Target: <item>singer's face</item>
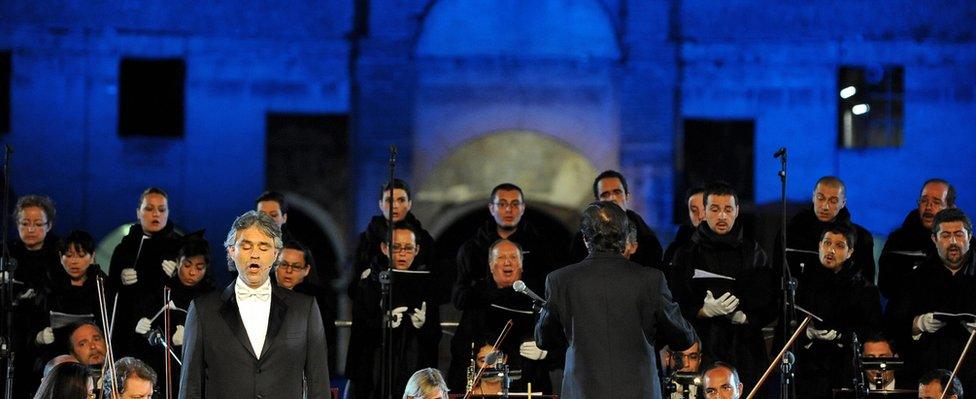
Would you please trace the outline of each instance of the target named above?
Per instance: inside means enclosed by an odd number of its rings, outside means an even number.
[[[832,187],[826,184],[818,184],[815,188],[813,195],[813,203],[816,216],[821,222],[829,222],[834,220],[838,214],[846,205],[846,195],[842,186]]]
[[[279,202],[271,200],[263,201],[257,203],[257,211],[266,214],[273,219],[278,226],[281,227],[287,222],[287,215],[282,210]]]
[[[923,187],[918,203],[918,210],[923,226],[927,229],[931,229],[933,225],[935,215],[940,211],[947,208],[948,186],[942,183],[934,182],[928,184]]]
[[[501,227],[510,229],[516,227],[524,213],[525,206],[522,196],[518,190],[498,190],[491,204],[489,204],[489,210],[495,221]]]
[[[972,236],[962,221],[956,221],[954,222],[943,222],[939,224],[937,232],[933,237],[939,255],[945,265],[950,267],[954,270],[958,269],[962,264],[970,248],[970,241]]]
[[[19,211],[17,220],[19,237],[28,249],[33,250],[41,249],[46,235],[52,226],[42,207],[25,207]]]
[[[835,272],[839,271],[843,265],[852,255],[853,249],[849,246],[846,237],[842,234],[834,233],[829,231],[824,234],[819,246],[819,253],[821,264],[827,269]]]
[[[395,223],[403,220],[411,209],[412,203],[405,190],[395,188],[393,191],[393,219]],[[390,191],[385,191],[382,198],[379,202],[378,205],[385,219],[389,219],[389,205]]]
[[[419,247],[416,243],[415,233],[408,229],[395,229],[393,236],[393,253],[392,257],[393,263],[393,267],[398,270],[406,270],[410,268],[416,256],[419,252]],[[385,255],[389,256],[388,249],[386,243],[381,243],[381,250]]]
[[[522,271],[522,260],[518,248],[510,242],[501,242],[491,251],[490,268],[491,274],[498,288],[504,288],[512,286],[516,280],[521,279]]]
[[[627,210],[630,197],[619,178],[613,177],[609,177],[600,180],[597,184],[597,191],[599,196],[599,200],[604,201],[612,201],[626,211]]]
[[[717,234],[722,235],[729,233],[732,229],[738,214],[739,208],[734,196],[730,195],[709,195],[707,199],[706,212],[706,221],[711,229]]]
[[[279,252],[275,247],[273,239],[262,231],[256,226],[252,226],[238,232],[234,245],[227,248],[228,255],[234,262],[239,274],[239,278],[250,287],[255,288],[259,287],[268,279],[271,268],[277,260]]]
[[[168,221],[168,213],[169,209],[167,199],[161,195],[157,194],[148,194],[143,199],[137,211],[137,217],[145,233],[152,234],[158,232],[164,228]]]
[[[282,251],[282,258],[275,270],[277,284],[282,287],[290,290],[300,283],[306,278],[310,271],[310,267],[305,262],[305,257],[303,252],[299,250],[291,248],[284,248]]]
[[[80,363],[91,366],[96,365],[101,365],[104,361],[106,349],[104,338],[99,330],[95,327],[89,324],[85,324],[76,329],[70,336],[70,340],[72,347],[72,354]]]
[[[202,280],[205,274],[208,265],[203,255],[199,255],[188,258],[182,258],[178,274],[181,284],[188,287],[194,286]]]
[[[94,258],[93,254],[87,253],[76,245],[70,245],[65,253],[61,254],[61,262],[64,269],[71,279],[75,281],[82,279],[86,274],[89,267],[92,263]]]

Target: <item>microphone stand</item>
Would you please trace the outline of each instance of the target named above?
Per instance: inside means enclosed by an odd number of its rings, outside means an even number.
[[[853,366],[853,369],[855,374],[853,380],[853,388],[856,399],[862,399],[867,398],[868,392],[868,385],[866,384],[864,375],[862,361],[860,344],[856,333],[852,333]]]
[[[4,315],[3,333],[0,337],[0,358],[6,361],[5,389],[4,394],[4,399],[12,399],[15,370],[15,352],[12,334],[14,324],[13,319],[14,291],[13,287],[14,275],[17,265],[15,260],[11,258],[8,245],[9,217],[10,159],[13,151],[9,145],[5,145],[4,152],[3,177],[3,203],[2,216],[3,220],[2,229],[2,253],[0,253],[0,275],[4,276],[0,291],[0,299]]]
[[[389,162],[389,182],[387,186],[389,190],[388,203],[388,227],[387,240],[388,264],[386,269],[379,274],[379,280],[381,287],[381,308],[383,312],[383,329],[381,348],[381,398],[388,399],[393,399],[393,359],[392,336],[392,293],[393,241],[394,226],[393,215],[394,187],[397,150],[396,146],[391,146]]]
[[[772,155],[780,161],[781,168],[778,172],[781,185],[781,234],[780,239],[782,243],[780,253],[776,255],[781,257],[782,265],[780,286],[782,294],[782,318],[781,326],[783,330],[783,337],[789,336],[796,325],[795,296],[797,285],[796,279],[792,276],[786,255],[787,239],[787,199],[786,195],[787,173],[787,151],[786,147],[782,147]],[[795,397],[793,376],[793,365],[795,358],[788,352],[782,357],[780,387],[780,398],[785,399]],[[785,346],[787,351],[789,346]]]

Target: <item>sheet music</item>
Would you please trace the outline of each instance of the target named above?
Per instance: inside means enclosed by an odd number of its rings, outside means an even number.
[[[732,281],[735,281],[735,278],[731,277],[710,272],[696,268],[694,271],[693,279],[724,279]]]

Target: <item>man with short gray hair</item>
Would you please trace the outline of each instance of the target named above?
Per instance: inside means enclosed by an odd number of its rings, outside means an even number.
[[[225,242],[228,260],[240,273],[234,282],[220,292],[213,292],[195,299],[189,308],[184,336],[183,368],[180,380],[180,399],[203,398],[327,398],[330,394],[327,347],[321,314],[315,299],[271,284],[270,271],[279,260],[283,246],[281,230],[270,216],[256,211],[249,211],[235,220]]]

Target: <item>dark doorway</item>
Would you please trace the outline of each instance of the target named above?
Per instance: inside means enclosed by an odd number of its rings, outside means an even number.
[[[342,231],[346,231],[347,222],[346,215],[351,214],[349,186],[348,147],[349,149],[348,115],[278,114],[270,113],[266,116],[266,187],[271,190],[292,192],[313,200],[333,217]],[[310,248],[319,270],[319,280],[324,283],[339,277],[342,260],[338,259],[336,246],[346,244],[332,242],[328,235],[311,216],[293,207],[289,212],[287,226],[292,234]]]
[[[754,139],[755,123],[751,120],[718,120],[686,119],[684,123],[684,141],[681,161],[677,163],[678,177],[675,184],[673,217],[676,223],[684,223],[688,221],[685,193],[689,188],[701,186],[710,182],[721,180],[727,182],[735,188],[742,203],[740,206],[751,207],[754,202]]]

